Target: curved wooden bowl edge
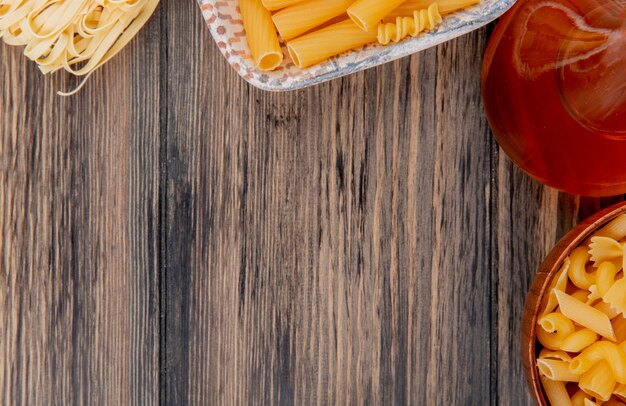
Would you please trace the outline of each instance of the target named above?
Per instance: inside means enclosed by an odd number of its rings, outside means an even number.
[[[626,212],[626,200],[601,211],[584,220],[571,230],[556,244],[542,264],[534,278],[527,296],[522,318],[521,335],[521,351],[522,361],[525,372],[527,383],[538,405],[543,406],[548,405],[543,392],[535,364],[536,351],[535,346],[535,329],[537,317],[540,309],[541,301],[553,277],[559,269],[563,261],[570,253],[575,248],[596,230],[620,214]]]

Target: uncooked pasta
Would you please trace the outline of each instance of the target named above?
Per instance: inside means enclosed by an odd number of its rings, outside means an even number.
[[[88,77],[127,45],[152,15],[158,4],[158,0],[0,0],[0,37],[9,45],[24,46],[24,55],[37,63],[41,71],[45,74],[63,70],[84,79],[77,89],[69,93],[58,93],[62,95],[70,95],[80,90]]]

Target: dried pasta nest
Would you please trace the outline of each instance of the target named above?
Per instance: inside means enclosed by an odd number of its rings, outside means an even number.
[[[73,92],[59,94],[70,95],[80,90],[89,76],[126,46],[152,15],[160,0],[0,0],[0,37],[9,45],[24,46],[24,55],[37,63],[44,75],[61,69],[85,79]]]

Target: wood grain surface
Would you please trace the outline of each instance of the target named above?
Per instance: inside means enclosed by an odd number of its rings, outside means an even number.
[[[619,199],[578,199],[541,186],[516,170],[491,137],[481,106],[480,71],[488,28],[411,57],[304,91],[268,94],[248,86],[232,71],[214,45],[193,0],[164,1],[138,39],[95,76],[77,97],[63,100],[54,94],[77,83],[62,74],[46,79],[15,49],[0,45],[0,404],[399,404],[530,405],[518,352],[520,319],[526,292],[537,266],[556,240],[580,219]]]

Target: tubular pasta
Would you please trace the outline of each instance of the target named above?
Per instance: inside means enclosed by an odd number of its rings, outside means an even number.
[[[612,319],[616,317],[620,314],[620,311],[614,307],[611,303],[603,302],[605,301],[601,301],[592,307],[596,309],[601,311],[605,314],[606,314],[609,319]]]
[[[285,7],[292,6],[304,0],[262,0],[262,3],[264,7],[268,10],[272,11],[281,9]]]
[[[569,258],[566,258],[561,268],[552,280],[548,291],[549,293],[544,299],[545,303],[543,307],[544,309],[542,315],[550,313],[554,311],[558,304],[554,291],[555,289],[561,291],[565,292],[567,287],[568,279],[568,271],[570,264]]]
[[[553,359],[558,360],[565,361],[569,363],[571,360],[571,356],[564,351],[559,350],[553,351],[545,348],[543,349],[542,349],[539,355],[539,359]]]
[[[567,391],[563,382],[555,381],[551,380],[540,374],[539,377],[542,383],[542,385],[551,404],[554,405],[565,406],[569,406],[572,404]]]
[[[607,402],[610,398],[616,385],[616,380],[607,361],[601,360],[581,376],[579,386],[582,390],[594,397]]]
[[[579,301],[563,292],[555,291],[561,312],[567,318],[595,332],[600,335],[609,339],[615,342],[615,336],[608,316],[601,311]]]
[[[597,236],[606,237],[616,240],[621,240],[626,237],[626,214],[622,214],[610,222],[605,226],[594,234]]]
[[[398,42],[409,36],[415,37],[422,32],[428,30],[432,30],[443,21],[438,9],[437,3],[432,3],[427,9],[417,10],[413,12],[412,17],[397,17],[395,23],[380,23],[378,26],[378,42],[384,45],[388,45],[391,41]]]
[[[297,67],[304,68],[313,65],[346,51],[358,48],[369,43],[376,41],[376,33],[372,31],[368,32],[361,30],[349,19],[322,29],[299,37],[287,43],[288,51]]]
[[[418,10],[428,8],[435,0],[408,0],[399,6],[391,11],[384,19],[385,22],[393,21],[398,17],[411,16],[414,10]],[[461,9],[467,8],[480,2],[480,0],[437,0],[438,7],[441,14],[443,15],[452,13]]]
[[[569,278],[575,286],[581,289],[589,290],[590,286],[595,283],[595,274],[587,272],[586,267],[587,262],[589,261],[590,255],[587,251],[587,248],[583,246],[575,249],[570,255],[570,261],[571,261],[568,273]]]
[[[269,11],[263,7],[260,0],[239,0],[239,5],[246,33],[247,41],[255,63],[260,70],[267,71],[272,70],[279,66],[282,61],[283,56],[276,31],[271,19]]]
[[[571,382],[578,382],[580,379],[580,375],[573,373],[569,370],[569,362],[551,359],[537,359],[537,365],[539,372],[549,379],[554,381]]]
[[[382,20],[386,16],[406,0],[356,0],[347,10],[347,14],[360,29],[367,31],[373,30]]]
[[[272,18],[281,37],[286,41],[290,40],[344,13],[353,0],[307,0],[283,9],[274,14]]]

